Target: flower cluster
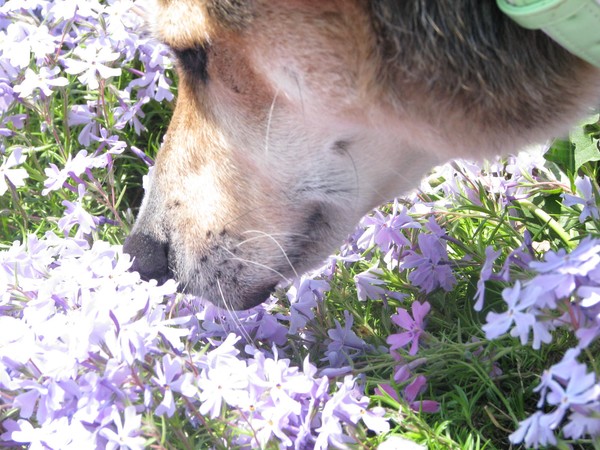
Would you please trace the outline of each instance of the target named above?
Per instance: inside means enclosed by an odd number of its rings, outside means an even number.
[[[528,264],[535,275],[524,282],[518,280],[511,286],[503,289],[502,296],[507,308],[502,313],[488,312],[483,329],[488,339],[494,339],[510,331],[511,335],[520,339],[522,345],[528,344],[531,335],[533,349],[538,349],[544,344],[552,343],[553,331],[558,327],[565,327],[573,330],[578,339],[578,344],[564,355],[563,359],[546,370],[536,391],[540,392],[539,411],[523,422],[518,430],[510,436],[515,444],[523,441],[529,446],[556,444],[555,432],[567,414],[570,413],[563,430],[566,437],[578,439],[585,435],[598,435],[600,431],[600,385],[595,374],[589,370],[585,364],[578,362],[577,357],[591,345],[600,335],[600,240],[585,237],[572,252],[568,253],[563,249],[546,253],[543,261],[533,261]],[[550,407],[550,412],[542,412]]]
[[[150,37],[143,19],[143,5],[127,0],[110,1],[106,4],[95,0],[74,2],[28,1],[9,0],[0,2],[0,86],[0,134],[8,139],[0,141],[0,195],[23,186],[29,175],[22,167],[33,154],[36,161],[43,148],[34,146],[21,132],[26,123],[39,120],[43,133],[50,135],[60,153],[61,167],[52,162],[45,170],[43,196],[65,188],[79,195],[76,201],[64,200],[65,216],[57,225],[68,236],[74,227],[77,237],[89,234],[106,221],[104,217],[91,217],[84,206],[84,197],[102,197],[100,184],[93,172],[98,169],[111,170],[114,157],[123,153],[129,146],[123,139],[123,130],[133,129],[139,135],[143,130],[144,106],[151,101],[172,100],[174,96],[166,69],[170,67],[169,51]],[[53,122],[55,104],[65,98],[69,99],[64,125],[69,133],[77,131],[76,143],[64,142]],[[115,209],[116,198],[109,199],[104,193],[104,202],[109,209]],[[119,106],[108,109],[108,95]],[[129,80],[125,85],[117,87],[115,80]]]
[[[235,346],[241,338],[222,329],[203,329],[199,317],[215,314],[212,305],[185,317],[175,312],[181,298],[174,295],[175,285],[172,281],[162,286],[140,281],[139,276],[128,271],[131,261],[117,247],[98,240],[90,249],[86,241],[61,238],[49,233],[43,240],[31,235],[25,244],[15,243],[8,251],[0,253],[0,276],[3,337],[0,343],[0,390],[10,394],[11,406],[19,411],[19,418],[5,420],[2,442],[60,449],[121,446],[141,449],[148,440],[141,433],[140,423],[145,412],[170,418],[176,413],[188,419],[191,427],[203,420],[219,418],[226,413],[235,427],[220,438],[236,445],[265,446],[272,438],[291,448],[328,448],[336,443],[352,441],[345,429],[361,421],[376,432],[388,431],[389,427],[382,408],[369,409],[369,400],[351,375],[336,383],[321,375],[307,357],[301,369],[279,354],[284,350],[273,345],[271,353],[249,344]],[[343,329],[338,325],[332,332],[332,352],[349,345],[348,338],[335,335]],[[265,312],[261,309],[248,314],[248,322],[256,324],[256,315]],[[349,340],[358,348],[365,345],[355,336]],[[208,339],[211,343],[206,351],[197,351],[197,345],[204,346]]]
[[[598,231],[597,185],[591,175],[572,179],[571,189],[548,170],[540,156],[525,154],[483,166],[460,160],[435,170],[418,191],[365,217],[337,254],[312,273],[304,275],[262,305],[248,311],[233,313],[177,293],[173,280],[161,286],[141,281],[118,244],[125,230],[111,231],[110,226],[131,223],[127,212],[119,211],[127,182],[119,167],[130,159],[145,168],[154,162],[137,146],[152,134],[146,130],[156,104],[174,99],[169,50],[148,35],[143,19],[145,3],[123,0],[98,1],[0,0],[0,229],[7,232],[0,255],[0,377],[0,445],[40,448],[143,448],[161,443],[173,427],[182,447],[193,447],[208,436],[215,446],[247,448],[346,448],[359,440],[401,429],[402,410],[420,414],[439,412],[443,402],[430,398],[443,389],[432,383],[435,347],[442,342],[429,331],[430,314],[455,291],[474,293],[474,309],[487,317],[478,336],[467,341],[468,357],[486,367],[492,379],[503,373],[493,352],[484,352],[485,345],[508,334],[537,350],[553,342],[557,332],[572,333],[578,342],[540,376],[538,410],[516,426],[510,441],[536,447],[556,444],[561,438],[582,439],[600,436],[600,385],[586,358],[600,333],[600,241],[585,237],[575,246],[576,230]],[[536,242],[527,225],[533,216],[554,232],[569,250],[550,250],[549,242]],[[572,218],[560,223],[531,201],[540,191],[555,197]],[[457,234],[457,215],[469,216],[462,236]],[[502,239],[510,245],[488,246],[506,223]],[[503,286],[496,301],[489,294],[489,285]],[[478,249],[468,245],[475,235],[486,243]],[[56,205],[52,214],[40,208],[39,203]],[[381,317],[361,317],[376,310]]]

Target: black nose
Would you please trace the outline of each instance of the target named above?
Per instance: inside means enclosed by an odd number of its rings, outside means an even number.
[[[129,254],[133,259],[133,263],[130,270],[138,272],[143,280],[155,279],[160,285],[173,276],[168,266],[168,243],[160,241],[149,235],[141,233],[133,233],[126,240],[123,247],[123,252]]]

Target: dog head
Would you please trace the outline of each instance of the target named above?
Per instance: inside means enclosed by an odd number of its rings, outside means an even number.
[[[245,309],[264,301],[275,286],[320,263],[350,232],[361,216],[377,205],[415,186],[431,166],[457,156],[485,156],[545,136],[548,131],[582,112],[595,72],[591,67],[562,50],[540,34],[522,30],[503,17],[490,2],[412,2],[317,1],[156,0],[154,32],[172,48],[177,61],[179,84],[176,108],[150,180],[150,185],[133,231],[123,249],[134,257],[134,268],[144,277],[161,280],[174,276],[184,291],[199,295],[227,308]]]

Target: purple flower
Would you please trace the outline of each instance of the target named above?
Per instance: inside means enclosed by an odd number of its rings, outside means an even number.
[[[49,10],[48,12],[49,16],[56,20],[65,21],[72,20],[76,17],[85,18],[92,17],[96,17],[103,7],[95,0],[54,0],[49,3]]]
[[[593,373],[588,373],[586,365],[579,363],[570,366],[570,372],[566,378],[558,379],[548,384],[549,391],[546,395],[546,400],[549,405],[557,405],[557,410],[552,414],[553,422],[549,425],[555,429],[559,424],[567,410],[572,409],[575,411],[585,411],[586,407],[592,406],[596,408],[600,405],[600,387],[596,382],[596,375]]]
[[[429,293],[441,286],[446,291],[450,291],[457,282],[450,266],[446,249],[446,245],[441,239],[434,235],[428,234],[418,234],[418,243],[421,254],[413,250],[409,251],[400,264],[401,268],[406,269],[415,268],[415,270],[409,273],[408,278],[411,282],[425,291],[425,293]]]
[[[36,449],[43,449],[48,447],[44,444],[48,438],[48,434],[45,430],[38,428],[34,428],[30,422],[26,420],[21,419],[17,421],[9,420],[3,422],[3,425],[6,429],[8,431],[1,436],[2,440],[7,441],[11,441],[22,444],[29,444],[29,448]]]
[[[156,375],[152,380],[163,392],[163,398],[160,404],[155,410],[155,415],[161,415],[166,414],[169,418],[175,413],[175,404],[173,392],[177,392],[189,397],[195,396],[196,390],[192,384],[192,375],[189,373],[183,374],[181,364],[177,359],[173,359],[168,355],[164,355],[162,359],[162,364],[156,363],[155,368]]]
[[[416,401],[417,397],[424,392],[427,383],[426,378],[422,375],[418,375],[415,379],[404,388],[403,396],[413,411],[432,413],[438,412],[440,406],[438,402],[430,400],[424,400]]]
[[[269,406],[265,407],[261,407],[259,411],[259,415],[252,420],[252,428],[257,430],[256,434],[256,438],[259,443],[261,448],[265,448],[271,437],[274,436],[278,438],[281,443],[286,447],[292,446],[292,442],[285,430],[289,423],[289,418],[290,412],[280,406]]]
[[[116,407],[113,409],[110,417],[113,427],[106,426],[100,430],[99,434],[108,440],[105,448],[108,450],[120,449],[141,450],[145,448],[145,439],[140,435],[142,416],[137,414],[134,406],[127,406],[123,412],[123,420]]]
[[[600,421],[598,417],[600,413],[600,407],[596,404],[594,408],[590,408],[589,412],[584,413],[576,411],[572,412],[569,416],[568,423],[563,426],[562,429],[565,437],[573,439],[579,439],[585,436],[600,436]]]
[[[353,317],[348,311],[344,311],[345,323],[343,328],[337,319],[335,319],[336,328],[328,330],[328,335],[331,340],[327,347],[326,357],[322,360],[328,360],[330,367],[338,368],[348,364],[357,357],[365,354],[365,352],[373,348],[356,335],[352,329],[353,321]]]
[[[595,197],[591,179],[586,176],[582,177],[578,177],[575,181],[575,186],[582,196],[580,197],[570,194],[562,194],[564,207],[565,206],[583,205],[579,218],[580,223],[583,223],[588,217],[592,217],[595,221],[600,219],[600,213],[598,209],[597,202]]]
[[[477,283],[477,291],[475,295],[476,302],[473,308],[477,311],[481,311],[483,307],[484,298],[485,290],[485,282],[491,278],[492,274],[493,265],[496,260],[502,253],[500,250],[496,251],[490,245],[486,249],[486,255],[483,267],[482,268],[479,279]]]
[[[0,74],[0,113],[4,114],[8,111],[15,99],[15,94],[12,85],[4,81]],[[0,73],[1,75],[1,68]]]
[[[145,117],[145,113],[141,109],[143,105],[148,99],[143,99],[132,105],[125,105],[115,108],[114,114],[117,121],[115,124],[115,129],[123,129],[126,125],[133,126],[135,133],[139,135],[145,128],[139,119]]]
[[[2,196],[8,189],[7,179],[14,187],[20,187],[25,185],[25,179],[29,177],[28,173],[25,169],[19,168],[13,168],[25,162],[26,158],[23,154],[21,148],[17,147],[10,154],[0,165],[0,196]]]
[[[99,44],[85,47],[77,47],[74,51],[74,57],[65,58],[63,62],[65,66],[65,72],[73,75],[77,75],[80,82],[86,85],[92,90],[97,90],[99,86],[98,78],[106,80],[106,79],[121,75],[121,69],[111,67],[107,64],[112,63],[119,57],[119,53],[113,52],[111,48]]]
[[[96,155],[106,148],[109,148],[105,153],[112,154],[121,154],[125,150],[127,146],[126,142],[120,140],[117,135],[109,135],[109,132],[104,128],[100,128],[99,136],[91,135],[91,139],[100,143],[98,148],[95,153]]]
[[[509,436],[510,442],[516,444],[524,442],[527,447],[539,448],[539,446],[554,445],[557,443],[553,428],[549,424],[550,419],[548,415],[544,415],[541,411],[537,411],[519,424],[519,428]]]
[[[159,70],[149,70],[141,76],[141,77],[133,80],[126,89],[130,90],[137,87],[142,88],[138,92],[138,98],[143,97],[152,98],[159,102],[165,101],[172,101],[175,95],[170,91],[171,82],[165,76],[163,71]]]
[[[409,241],[402,233],[402,229],[418,229],[422,226],[409,216],[405,208],[402,208],[398,214],[399,205],[397,199],[394,203],[392,214],[386,216],[380,210],[375,210],[372,216],[368,216],[362,220],[361,224],[366,228],[364,232],[357,242],[358,247],[362,249],[368,249],[375,245],[379,246],[385,253],[393,246],[400,246],[409,245]]]
[[[539,349],[542,342],[547,343],[551,342],[552,338],[549,331],[553,326],[548,322],[542,322],[537,320],[538,311],[534,306],[538,300],[539,295],[543,292],[540,287],[532,283],[523,289],[521,287],[521,283],[517,281],[514,287],[504,289],[502,296],[507,305],[507,311],[501,313],[489,312],[486,317],[486,323],[482,328],[488,339],[493,339],[505,333],[512,327],[510,335],[519,337],[522,345],[526,344],[529,337],[530,331],[533,331],[533,339],[532,348]]]
[[[430,305],[427,301],[422,304],[415,300],[412,305],[412,310],[413,318],[404,308],[397,308],[397,314],[392,316],[392,321],[397,325],[407,331],[389,336],[386,341],[390,346],[390,350],[392,351],[411,343],[411,347],[409,351],[410,356],[417,353],[419,345],[419,340],[424,332],[424,318],[430,309]]]
[[[333,395],[328,404],[336,405],[334,414],[351,424],[356,424],[361,419],[368,428],[378,433],[389,431],[389,423],[384,417],[385,411],[379,407],[368,409],[369,399],[361,394],[357,388],[354,380],[352,376],[346,376],[342,385],[338,391]],[[325,411],[325,407],[323,415],[327,416]]]
[[[258,362],[262,369],[256,375],[251,377],[252,384],[267,389],[271,398],[276,403],[299,415],[301,406],[295,396],[298,394],[306,394],[311,390],[312,386],[311,380],[299,371],[297,367],[290,366],[290,359],[268,358],[263,359],[262,354],[256,353],[254,362]]]
[[[96,229],[99,222],[99,218],[92,215],[85,210],[83,206],[83,199],[85,195],[85,186],[82,184],[78,184],[78,202],[72,202],[65,200],[61,203],[67,208],[63,216],[58,222],[58,226],[67,236],[73,226],[78,225],[78,228],[74,238],[81,238],[89,234]]]
[[[377,395],[384,396],[386,395],[398,402],[400,401],[399,396],[395,388],[394,388],[389,384],[387,384],[383,383],[385,384],[380,384],[376,389],[375,387],[374,393]]]
[[[403,389],[403,397],[411,409],[417,412],[421,412],[434,413],[439,411],[439,403],[431,400],[415,400],[424,390],[426,386],[426,377],[419,375]],[[382,384],[374,390],[377,395],[384,395],[384,393],[388,395],[397,402],[401,402],[397,390],[388,384]]]
[[[222,406],[225,403],[232,407],[236,407],[249,404],[248,383],[248,376],[246,363],[235,358],[221,358],[218,363],[214,366],[201,372],[197,380],[197,384],[200,391],[199,398],[201,402],[199,412],[212,418],[218,417],[221,413]]]
[[[257,322],[255,322],[255,338],[265,342],[272,342],[279,346],[285,345],[288,341],[289,337],[288,336],[289,329],[284,325],[278,321],[278,315],[264,311],[258,312]]]
[[[583,326],[576,330],[576,335],[579,340],[578,348],[584,349],[588,347],[592,342],[600,336],[600,321],[596,314],[596,318],[587,326]]]
[[[531,268],[542,274],[548,274],[570,276],[586,276],[600,265],[600,241],[586,236],[572,252],[568,253],[565,249],[561,249],[556,252],[549,251],[545,255],[543,262],[532,262],[529,264]]]
[[[78,136],[78,140],[80,144],[87,147],[91,144],[93,135],[96,134],[99,127],[98,123],[96,122],[97,112],[93,109],[97,107],[96,102],[88,102],[88,105],[75,105],[70,108],[67,117],[67,122],[69,126],[75,126],[84,125]]]
[[[418,358],[414,360],[407,363],[404,360],[399,354],[394,352],[392,356],[400,362],[395,368],[393,378],[396,383],[402,383],[409,380],[412,375],[413,370],[427,362],[427,358]]]
[[[68,84],[68,80],[63,77],[55,77],[59,72],[59,68],[55,67],[51,69],[47,67],[39,67],[39,73],[35,73],[32,69],[26,69],[24,80],[13,88],[14,92],[19,94],[19,97],[24,98],[32,97],[37,88],[46,97],[52,96],[53,88],[66,86]]]
[[[319,434],[315,444],[315,449],[322,449],[331,448],[331,446],[344,448],[353,441],[343,433],[340,420],[350,425],[354,425],[361,419],[368,428],[378,433],[387,432],[389,428],[389,423],[384,417],[385,411],[381,408],[377,407],[369,410],[367,407],[369,402],[368,398],[361,395],[352,376],[345,376],[343,383],[339,384],[338,389],[325,404],[322,415],[322,426],[316,430]]]
[[[9,25],[6,31],[6,42],[11,45],[3,45],[3,57],[9,60],[11,65],[21,69],[26,67],[30,64],[31,52],[35,56],[37,64],[41,66],[46,56],[56,52],[58,39],[50,33],[50,31],[46,25],[40,25],[29,23],[25,21],[16,21]]]
[[[317,302],[322,301],[325,293],[330,289],[329,283],[324,280],[313,280],[310,276],[304,275],[298,280],[294,281],[293,285],[288,289],[287,296],[291,304],[290,311],[290,319],[289,334],[296,334],[300,329],[304,328],[307,323],[314,318],[313,308],[317,306]]]
[[[376,300],[389,297],[401,300],[407,296],[401,293],[387,290],[381,285],[386,285],[386,281],[379,278],[379,276],[383,275],[383,271],[377,267],[372,267],[367,270],[354,276],[354,280],[356,285],[358,299],[364,301],[371,299]]]
[[[42,195],[46,195],[51,191],[61,189],[68,178],[78,177],[88,169],[104,167],[107,165],[107,160],[106,155],[101,155],[96,157],[92,156],[88,156],[88,152],[81,149],[73,159],[70,154],[62,170],[58,168],[55,164],[50,164],[51,167],[44,170],[47,177],[44,183],[45,188],[42,192]]]
[[[145,152],[135,146],[131,145],[130,149],[135,156],[136,156],[145,163],[148,167],[152,167],[154,164],[154,160],[148,156]]]

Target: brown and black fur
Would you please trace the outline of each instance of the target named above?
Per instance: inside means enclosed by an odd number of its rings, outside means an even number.
[[[412,0],[408,1],[292,0],[283,1],[157,0],[151,17],[155,34],[171,47],[178,60],[179,99],[134,230],[124,247],[135,259],[134,267],[144,278],[178,278],[181,288],[232,309],[248,308],[263,301],[276,284],[314,266],[339,244],[361,216],[377,205],[412,188],[432,166],[456,157],[482,158],[509,152],[563,132],[597,103],[600,86],[600,71],[563,49],[541,32],[522,29],[501,13],[493,0]]]

